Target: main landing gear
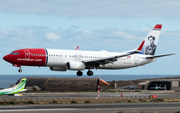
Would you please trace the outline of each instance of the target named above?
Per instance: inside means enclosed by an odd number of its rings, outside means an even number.
[[[78,71],[77,74],[77,76],[82,76],[83,74],[83,72],[82,71]]]
[[[87,73],[88,76],[92,76],[93,75],[93,71],[90,71],[90,69]]]
[[[92,76],[93,75],[93,71],[90,71],[90,69],[87,73],[88,76]],[[82,76],[83,74],[83,72],[82,71],[78,71],[77,74],[77,76]]]

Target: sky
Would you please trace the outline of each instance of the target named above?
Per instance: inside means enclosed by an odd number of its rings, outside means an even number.
[[[176,75],[180,74],[179,67],[180,62],[179,58],[180,50],[179,52],[180,44],[180,21],[179,23],[180,15],[180,0],[153,0],[149,1],[139,0],[86,0],[32,0],[28,1],[24,0],[0,0],[0,63],[1,61],[0,75],[17,75],[21,74],[28,75],[76,75],[76,71],[56,72],[51,70],[47,67],[30,67],[22,66],[23,73],[18,73],[18,68],[3,60],[3,56],[8,55],[11,51],[24,48],[38,48],[61,49],[69,49],[73,50],[78,46],[80,46],[80,50],[88,50],[95,51],[106,50],[112,52],[121,52],[133,49],[137,47],[156,24],[162,24],[162,30],[156,51],[156,55],[174,53],[176,55],[160,58],[155,62],[144,66],[120,70],[93,70],[95,75],[105,75],[109,74],[122,75],[126,74],[127,75],[149,75],[153,74],[168,75]],[[88,76],[86,74],[87,70],[84,71],[84,76]]]

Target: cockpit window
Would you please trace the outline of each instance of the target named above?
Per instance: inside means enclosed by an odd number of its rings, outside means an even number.
[[[20,53],[17,52],[11,52],[10,54],[16,55]]]

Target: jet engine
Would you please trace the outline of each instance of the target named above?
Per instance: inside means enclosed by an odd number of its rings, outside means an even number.
[[[55,71],[65,71],[68,70],[64,67],[50,67],[50,70]]]
[[[83,62],[71,61],[69,62],[67,62],[67,66],[68,70],[84,70],[85,68],[85,64]]]

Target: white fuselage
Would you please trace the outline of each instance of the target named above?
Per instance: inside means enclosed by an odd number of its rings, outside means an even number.
[[[72,61],[83,61],[96,59],[100,59],[104,58],[118,55],[123,54],[126,52],[121,53],[117,52],[97,51],[89,51],[71,50],[67,50],[51,49],[47,49],[48,57],[47,65],[45,66],[52,67],[65,67],[66,69],[67,63],[67,62]],[[157,59],[146,59],[147,55],[148,56],[150,55],[138,54],[133,54],[135,55],[125,56],[127,57],[116,58],[118,59],[117,61],[100,66],[101,67],[97,69],[121,69],[134,67],[147,64],[148,63],[150,63],[156,60]]]

